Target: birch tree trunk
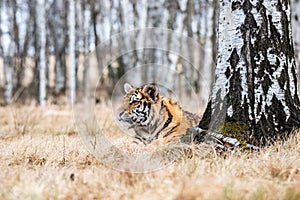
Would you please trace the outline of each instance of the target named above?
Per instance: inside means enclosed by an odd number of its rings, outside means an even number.
[[[55,1],[53,8],[52,14],[50,17],[52,18],[49,23],[50,25],[52,36],[54,41],[55,57],[55,93],[58,94],[65,92],[66,86],[66,63],[65,59],[66,53],[65,55],[67,41],[65,40],[67,39],[66,34],[67,29],[66,27],[67,23],[66,14],[65,8],[66,10],[66,2],[64,1]]]
[[[17,14],[18,10],[17,8],[17,4],[16,0],[12,0],[7,2],[8,4],[8,9],[10,9],[10,22],[12,25],[12,27],[11,32],[14,45],[15,52],[14,53],[14,58],[11,58],[14,60],[13,67],[14,68],[13,71],[13,94],[17,94],[16,93],[19,88],[21,88],[21,80],[22,68],[21,68],[19,56],[20,56],[20,33],[18,24],[17,19]]]
[[[191,38],[193,37],[193,33],[192,26],[193,20],[192,18],[194,14],[194,1],[192,0],[187,0],[186,2],[182,1],[187,4],[186,5],[185,17],[184,22],[187,34],[187,36]],[[184,86],[185,90],[187,96],[191,97],[192,89],[190,86],[191,83],[195,87],[196,85],[194,81],[195,70],[192,66],[187,63],[186,64],[183,58],[182,63],[185,73],[186,78],[187,77],[191,77],[192,81],[190,82],[192,83],[185,82]],[[187,51],[182,48],[182,53],[185,51],[187,52],[187,57],[189,62],[193,63],[195,62],[194,55],[194,49],[192,48],[188,50]],[[180,45],[183,47],[187,45],[185,44]]]
[[[70,93],[69,100],[71,105],[74,104],[75,100],[76,90],[76,65],[75,46],[75,19],[76,21],[75,14],[75,0],[70,0],[69,3],[69,20],[68,18],[69,26],[69,63],[70,67],[69,76],[69,95]]]
[[[102,58],[100,57],[102,56],[99,48],[96,47],[100,44],[104,37],[105,36],[101,35],[101,30],[104,30],[108,27],[100,26],[103,25],[103,21],[105,17],[103,12],[104,6],[103,7],[104,2],[100,5],[101,4],[94,0],[92,1],[90,1],[90,6],[91,12],[90,10],[92,25],[93,23],[93,32],[94,42],[97,60],[99,69],[98,69],[101,73],[103,69],[102,66],[101,62],[100,64]],[[106,4],[110,1],[106,1],[105,4]]]
[[[39,6],[38,5],[38,1],[34,1],[30,4],[31,6],[31,12],[30,10],[31,16],[32,14],[34,18],[33,25],[33,33],[32,31],[33,37],[33,43],[35,62],[35,67],[33,73],[33,80],[30,85],[30,94],[37,100],[35,101],[39,101],[39,65],[40,55],[39,57],[40,49],[40,39],[39,22],[38,15],[39,17],[38,10]]]
[[[164,80],[164,82],[169,84],[168,86],[174,90],[177,87],[181,92],[180,87],[180,78],[182,77],[176,77],[176,67],[179,61],[179,56],[173,54],[175,53],[172,52],[179,52],[181,47],[181,42],[178,41],[178,36],[175,34],[168,34],[167,43],[167,50],[166,55],[167,56],[168,68],[162,73],[165,73]],[[181,10],[180,4],[179,4],[178,0],[169,0],[164,3],[164,4],[168,12],[167,21],[168,29],[178,33],[182,33],[185,26],[183,16],[185,15],[181,12],[178,12],[178,10]]]
[[[143,0],[144,1],[133,1],[132,4],[133,8],[132,9],[134,13],[134,19],[133,23],[135,27],[141,28],[145,28],[144,27],[147,21],[147,1]],[[131,83],[135,85],[139,85],[144,82],[142,81],[147,81],[143,78],[147,78],[146,74],[145,73],[145,69],[140,67],[140,66],[144,64],[144,50],[138,49],[140,48],[135,48],[134,55],[133,60],[134,58],[134,66],[138,68],[135,69],[137,70],[137,74],[139,74],[135,80]],[[143,31],[137,30],[135,33],[135,38],[133,46],[137,47],[144,43],[144,36]]]
[[[12,21],[13,17],[13,9],[9,6],[8,1],[6,5],[5,2],[1,2],[1,14],[6,11],[6,14],[7,18],[5,23],[3,18],[1,21],[1,29],[3,24],[5,26],[9,29],[7,33],[2,33],[1,36],[1,41],[6,40],[6,42],[1,45],[2,49],[2,53],[3,59],[4,70],[5,88],[4,93],[5,101],[7,104],[11,103],[12,99],[13,91],[13,60],[15,52],[15,46],[13,36],[13,23],[8,23]]]
[[[238,1],[224,0],[220,3],[219,38],[219,44],[215,83],[212,92],[207,108],[199,125],[200,128],[218,131],[224,134],[230,134],[230,129],[241,128],[240,135],[232,135],[241,140],[247,140],[255,144],[266,144],[279,137],[283,138],[286,133],[290,133],[293,128],[300,127],[300,106],[299,101],[293,43],[291,31],[290,4],[290,0],[266,0],[256,1],[244,0]]]
[[[213,83],[213,79],[212,74],[214,74],[214,65],[215,65],[213,57],[213,47],[215,39],[214,35],[214,31],[215,27],[213,23],[214,23],[214,12],[217,8],[215,7],[214,2],[213,0],[210,0],[206,2],[205,6],[203,5],[206,11],[202,14],[206,15],[202,17],[206,20],[206,26],[203,27],[204,31],[199,31],[201,32],[199,33],[204,32],[205,36],[205,38],[203,48],[203,53],[202,57],[203,57],[201,72],[201,76],[199,76],[201,88],[200,93],[201,98],[202,96],[201,102],[206,103],[208,99],[207,98],[210,94],[211,86]],[[203,40],[203,34],[204,33],[200,34],[200,41]]]
[[[119,32],[122,32],[122,30],[130,30],[130,25],[131,21],[132,19],[133,21],[134,17],[132,10],[130,13],[130,8],[132,8],[131,4],[133,3],[128,0],[124,0],[123,2],[119,1],[118,10],[120,23],[119,26]],[[121,62],[119,67],[118,68],[118,79],[135,64],[132,62],[134,61],[133,56],[131,53],[127,54],[121,56],[120,59]],[[130,37],[127,37],[122,34],[121,33],[122,42],[121,40],[119,44],[120,46],[119,48],[128,53],[128,49],[130,49],[133,45],[131,41]]]
[[[5,101],[7,104],[11,103],[12,99],[13,83],[13,73],[12,60],[13,60],[11,56],[7,55],[5,55],[3,59],[4,70],[5,82],[5,92],[4,90]]]
[[[137,1],[132,1],[131,6],[132,4],[133,20],[133,27],[135,28],[139,28],[138,25],[139,19],[139,15],[137,7]],[[133,66],[136,67],[138,63],[138,54],[136,48],[133,52],[133,58],[132,56],[133,62]],[[138,34],[136,30],[135,35],[136,40],[131,41],[133,42],[133,46],[136,47],[138,38]],[[141,78],[139,77],[141,76],[137,77],[137,79]],[[138,79],[137,82],[140,82]]]
[[[300,8],[300,1],[298,0],[292,0],[291,6],[292,10],[292,27],[294,40],[295,48],[295,55],[298,65],[298,80],[300,80],[300,44],[300,12],[299,14]]]
[[[163,32],[159,28],[166,26],[165,10],[163,6],[163,1],[161,0],[157,1],[153,0],[149,0],[147,7],[147,18],[146,23],[147,27],[158,28],[153,30],[150,35],[146,34],[144,39],[145,43],[150,46],[159,46],[167,47],[166,42],[166,37]],[[162,64],[166,63],[165,57],[166,59],[165,53],[161,50],[153,48],[154,49],[144,49],[144,62],[147,64],[154,63],[163,65]],[[156,82],[162,79],[161,75],[166,74],[162,72],[157,74],[159,68],[148,65],[144,67],[142,79],[147,82]],[[165,68],[161,70],[164,71]]]
[[[45,106],[46,102],[46,66],[47,62],[46,57],[46,23],[45,4],[45,0],[39,0],[38,3],[38,9],[37,14],[38,12],[38,17],[40,20],[39,28],[40,34],[40,51],[39,58],[40,56],[39,63],[39,101],[41,106]]]

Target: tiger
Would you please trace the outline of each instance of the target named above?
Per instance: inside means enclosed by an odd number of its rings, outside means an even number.
[[[154,141],[161,141],[164,143],[169,143],[177,140],[185,133],[188,128],[196,126],[200,122],[200,117],[187,111],[183,110],[179,104],[171,99],[160,94],[158,87],[154,84],[147,84],[136,88],[128,83],[124,84],[125,95],[122,103],[118,111],[118,120],[128,125],[128,129],[134,129],[134,138],[146,145],[151,143]]]

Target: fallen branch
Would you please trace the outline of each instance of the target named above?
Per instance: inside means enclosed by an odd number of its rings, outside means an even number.
[[[189,144],[194,143],[198,144],[201,143],[205,143],[213,146],[217,149],[222,149],[220,150],[226,151],[233,148],[240,147],[245,149],[254,150],[259,150],[259,147],[246,143],[247,144],[242,143],[235,138],[227,137],[219,133],[210,132],[210,131],[202,129],[198,127],[188,128],[185,135],[181,137],[180,141],[184,143],[188,143]]]

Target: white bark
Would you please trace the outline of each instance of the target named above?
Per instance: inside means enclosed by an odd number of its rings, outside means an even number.
[[[85,48],[84,50],[85,45],[85,43],[84,45],[86,35],[85,34],[86,32],[84,28],[85,17],[82,6],[82,2],[80,1],[76,1],[76,14],[77,12],[76,20],[78,24],[78,30],[77,28],[78,34],[78,39],[77,41],[79,52],[85,52]]]
[[[5,90],[4,94],[5,98],[5,102],[9,104],[12,100],[13,86],[13,71],[12,60],[12,56],[6,55],[4,55],[3,63],[4,67],[5,86]]]
[[[6,104],[7,103],[11,103],[12,99],[13,89],[13,58],[15,49],[15,45],[12,37],[13,33],[13,25],[14,24],[10,23],[13,16],[13,9],[8,6],[3,2],[1,2],[1,14],[3,14],[1,17],[1,36],[0,40],[2,49],[4,70],[5,89],[4,94]],[[4,27],[8,28],[5,31]]]
[[[75,0],[70,0],[69,3],[69,16],[68,20],[69,24],[69,62],[70,69],[69,70],[69,99],[70,97],[69,101],[71,105],[73,105],[75,101],[76,89],[76,66],[75,47],[75,25],[76,20],[75,15]]]
[[[46,102],[46,62],[47,64],[46,57],[46,21],[45,0],[39,0],[38,3],[38,10],[37,10],[39,22],[40,40],[40,52],[39,57],[40,55],[39,78],[39,98],[40,104],[41,106],[45,106]]]

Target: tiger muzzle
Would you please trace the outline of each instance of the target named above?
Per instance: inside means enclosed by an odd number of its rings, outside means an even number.
[[[133,122],[131,118],[127,112],[123,111],[119,113],[118,118],[119,121],[124,122],[131,124],[133,123]]]

